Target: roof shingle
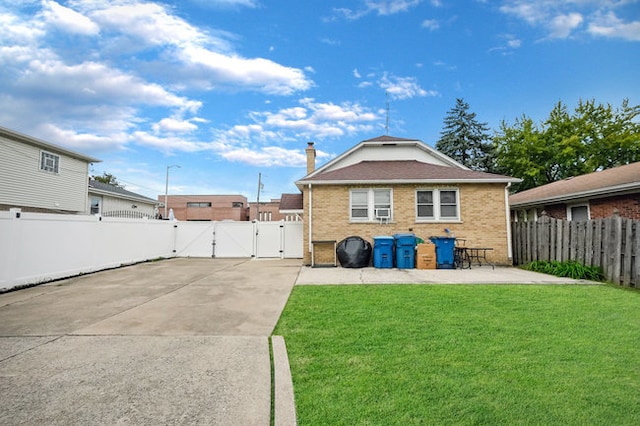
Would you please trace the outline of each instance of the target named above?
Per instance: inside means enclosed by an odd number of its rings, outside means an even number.
[[[299,194],[281,194],[279,210],[303,210],[303,197],[301,193]]]
[[[634,188],[640,189],[640,162],[636,162],[630,164],[561,180],[514,194],[509,197],[511,206],[541,202],[548,200],[556,200],[571,199],[580,196],[602,194],[609,194],[616,190],[628,190]]]
[[[505,176],[453,167],[443,166],[411,160],[392,160],[388,161],[364,161],[332,171],[324,172],[302,180],[301,182],[316,182],[335,181],[336,183],[346,181],[350,182],[387,181],[444,181],[448,182],[457,181],[479,181],[514,182],[518,179]]]

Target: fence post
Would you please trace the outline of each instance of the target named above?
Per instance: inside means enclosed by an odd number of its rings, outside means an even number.
[[[613,216],[609,218],[611,224],[609,228],[609,231],[606,236],[608,240],[608,243],[606,247],[607,253],[608,251],[607,259],[610,266],[610,280],[616,284],[620,284],[621,261],[622,227],[622,221],[617,209],[614,209]]]
[[[546,211],[541,212],[541,217],[537,224],[538,232],[539,260],[549,261],[549,251],[550,243],[549,245],[550,235],[550,222],[548,217]]]
[[[633,223],[632,219],[624,219],[622,225],[623,235],[621,235],[621,239],[624,243],[624,247],[623,262],[621,266],[622,284],[627,287],[630,286],[632,269],[632,247],[633,243],[632,238],[632,231]]]

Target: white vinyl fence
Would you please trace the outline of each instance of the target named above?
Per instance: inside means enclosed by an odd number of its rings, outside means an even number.
[[[303,258],[303,227],[302,222],[244,222],[222,221],[220,222],[178,222],[178,230],[176,244],[176,255],[180,257],[215,257],[222,258],[245,257],[268,258]]]
[[[31,285],[81,274],[159,258],[180,257],[249,257],[302,258],[302,222],[272,222],[262,223],[240,222],[186,222],[139,219],[109,218],[94,216],[50,214],[21,212],[15,209],[11,211],[0,211],[0,291]]]

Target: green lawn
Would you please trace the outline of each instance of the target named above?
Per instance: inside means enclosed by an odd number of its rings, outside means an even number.
[[[293,377],[299,425],[372,425],[445,424],[640,425],[640,292],[606,286],[430,285],[354,285],[350,286],[296,286],[274,333],[285,336]]]

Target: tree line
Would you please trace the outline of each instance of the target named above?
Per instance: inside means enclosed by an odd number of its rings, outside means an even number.
[[[473,170],[512,176],[522,179],[521,183],[514,185],[513,189],[517,192],[567,178],[640,161],[640,124],[636,118],[640,115],[640,105],[631,106],[626,98],[618,108],[598,103],[594,100],[580,101],[572,112],[561,100],[552,109],[547,119],[538,124],[525,114],[510,123],[504,120],[492,135],[487,123],[479,122],[475,113],[471,112],[469,104],[459,97],[455,105],[444,118],[444,126],[436,145],[436,149]]]

